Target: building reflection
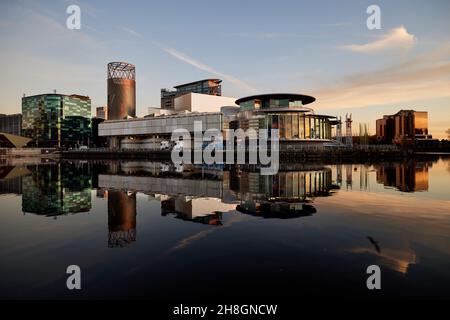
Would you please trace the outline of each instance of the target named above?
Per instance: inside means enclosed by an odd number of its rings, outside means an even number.
[[[235,172],[230,175],[230,184],[231,188],[235,193],[239,203],[236,209],[240,212],[266,218],[278,218],[283,219],[309,216],[317,212],[316,208],[312,204],[314,197],[321,197],[330,196],[334,190],[339,188],[337,185],[332,183],[332,176],[330,168],[323,167],[312,170],[279,172],[277,175],[262,175],[258,172]]]
[[[178,219],[204,224],[218,226],[222,225],[222,211],[214,211],[220,208],[215,208],[214,203],[218,199],[199,198],[195,198],[183,196],[178,196],[174,197],[170,197],[164,200],[161,200],[161,215],[164,216],[174,215]]]
[[[108,190],[108,247],[124,247],[136,241],[136,218],[137,214],[136,205],[136,192],[128,192],[113,190]]]
[[[31,213],[48,216],[55,216],[72,213],[87,212],[91,210],[91,195],[92,181],[88,163],[78,162],[60,162],[51,164],[35,165],[26,166],[30,174],[22,177],[22,211],[25,213]]]
[[[7,165],[5,166],[0,166],[0,194],[11,194],[22,195],[22,177],[31,173],[25,166],[19,166]]]
[[[430,162],[411,160],[411,161],[400,163],[385,164],[380,166],[376,166],[376,176],[377,182],[387,187],[394,187],[398,190],[404,192],[428,191],[429,185],[428,171],[429,171]]]

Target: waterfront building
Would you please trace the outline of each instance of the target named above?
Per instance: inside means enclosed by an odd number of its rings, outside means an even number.
[[[165,89],[161,89],[161,109],[175,109],[175,99],[180,96],[184,95],[188,93],[195,93],[207,95],[218,96],[222,96],[221,85],[222,80],[218,79],[206,79],[179,85],[175,86],[175,90]]]
[[[193,134],[194,122],[198,121],[202,122],[202,130],[215,129],[222,131],[226,129],[254,129],[258,131],[262,129],[279,129],[279,139],[281,143],[292,143],[322,145],[327,142],[331,141],[331,128],[338,122],[335,117],[315,114],[313,110],[304,106],[314,101],[314,97],[296,94],[265,94],[238,99],[233,104],[233,98],[192,93],[188,93],[175,99],[175,106],[170,115],[164,115],[132,119],[107,121],[99,125],[99,136],[107,137],[110,148],[121,149],[152,149],[163,139],[169,139],[175,129],[186,129]]]
[[[26,146],[31,140],[31,139],[24,137],[0,132],[0,148],[22,148]],[[0,150],[0,154],[6,154],[6,150],[2,150],[1,152]],[[19,150],[15,150],[13,151],[17,151]]]
[[[194,132],[194,122],[198,121],[202,122],[202,131],[209,129],[218,129],[222,128],[222,115],[220,112],[210,113],[181,113],[173,115],[131,119],[125,120],[121,120],[105,121],[99,125],[99,136],[107,138],[109,147],[113,149],[158,149],[160,140],[170,140],[173,131],[177,129],[185,129],[192,133]]]
[[[91,102],[90,97],[77,95],[54,94],[44,94],[26,97],[22,97],[22,134],[26,137],[33,139],[36,146],[43,147],[57,147],[61,148],[74,147],[82,145],[88,145],[91,133]]]
[[[258,132],[261,129],[268,129],[270,134],[270,129],[278,129],[280,143],[287,142],[291,143],[314,144],[327,142],[331,140],[331,136],[332,126],[337,124],[337,119],[332,116],[314,114],[314,110],[305,106],[315,101],[315,98],[310,96],[297,94],[278,93],[276,94],[264,94],[251,96],[238,99],[235,103],[239,105],[239,110],[236,115],[236,123],[234,126],[245,130],[251,128]]]
[[[97,107],[96,110],[96,118],[107,120],[107,106],[100,106],[102,107]]]
[[[393,115],[384,115],[382,119],[376,119],[376,132],[377,140],[382,143],[404,145],[412,145],[421,140],[432,140],[432,136],[428,132],[428,112],[423,111],[405,110],[401,110]]]
[[[4,114],[0,114],[0,133],[5,133],[14,135],[19,136],[21,136],[22,128],[22,115],[20,114],[14,114],[8,115]]]

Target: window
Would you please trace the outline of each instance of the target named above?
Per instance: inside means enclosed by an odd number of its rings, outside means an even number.
[[[292,138],[295,139],[299,139],[299,116],[298,114],[294,114],[293,116],[292,114]]]
[[[299,118],[299,137],[300,139],[304,139],[305,137],[305,117],[304,115],[300,115]]]
[[[310,119],[309,117],[305,117],[305,137],[306,139],[310,139],[311,138],[310,125]]]
[[[292,116],[290,115],[285,115],[285,121],[286,135],[286,139],[292,139]]]

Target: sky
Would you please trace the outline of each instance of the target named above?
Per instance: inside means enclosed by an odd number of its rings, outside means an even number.
[[[2,73],[0,84],[0,113],[17,113],[21,111],[21,96],[52,92],[87,95],[92,98],[92,110],[107,103],[106,70],[107,63],[113,61],[126,61],[136,65],[137,116],[146,115],[148,107],[160,107],[160,89],[205,78],[221,78],[223,95],[237,98],[257,93],[286,92],[313,95],[317,100],[312,106],[316,113],[343,116],[351,112],[354,122],[354,131],[358,131],[358,123],[368,123],[370,133],[375,134],[375,120],[386,114],[392,114],[401,109],[412,109],[429,112],[430,132],[436,138],[446,138],[445,132],[450,126],[450,0],[334,1],[267,1],[261,0],[193,1],[126,1],[104,0],[18,1],[0,0],[0,69]],[[67,7],[74,4],[81,8],[81,30],[71,30],[66,27]],[[366,11],[371,4],[379,5],[381,12],[381,29],[369,30],[366,23],[369,15]]]

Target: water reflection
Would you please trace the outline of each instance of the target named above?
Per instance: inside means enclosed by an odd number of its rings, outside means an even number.
[[[45,165],[35,165],[26,167],[30,174],[22,177],[22,211],[25,213],[31,213],[48,216],[56,216],[64,214],[84,212],[89,212],[91,208],[91,195],[92,183],[90,167],[87,162],[58,162],[60,163]]]
[[[371,165],[367,164],[345,164],[327,165],[285,164],[277,175],[262,176],[256,168],[240,167],[232,168],[188,166],[174,167],[171,163],[142,161],[64,161],[51,163],[13,166],[9,164],[0,167],[0,194],[22,194],[22,212],[55,217],[64,214],[91,211],[91,191],[95,189],[97,199],[107,198],[108,226],[108,247],[124,247],[136,241],[136,193],[146,194],[152,199],[160,202],[161,215],[187,221],[214,226],[222,226],[224,213],[235,210],[241,213],[267,218],[291,219],[317,214],[317,209],[314,205],[314,198],[330,197],[342,187],[349,191],[359,184],[360,191],[373,188],[373,183],[394,188],[403,192],[427,191],[429,187],[428,171],[433,166],[433,161],[412,160],[407,162],[380,163]],[[373,171],[375,179],[370,178]]]
[[[276,175],[264,176],[257,172],[232,172],[230,179],[231,181],[230,185],[240,203],[236,209],[241,212],[266,218],[296,218],[304,216],[310,216],[318,211],[310,204],[315,197],[323,197],[332,195],[332,190],[340,188],[332,182],[332,178],[331,169],[326,167],[319,167],[314,170],[310,170],[281,172]]]
[[[121,191],[111,190],[107,192],[108,204],[108,247],[124,247],[136,241],[136,217],[137,213],[136,206],[136,193],[132,192],[127,192]]]
[[[432,164],[431,162],[411,160],[411,161],[403,163],[393,163],[376,166],[377,174],[377,182],[382,184],[387,187],[395,187],[400,191],[405,192],[428,191],[429,183],[428,172],[429,168]]]
[[[113,280],[119,280],[124,289],[141,297],[170,297],[187,294],[198,297],[207,297],[219,293],[228,294],[227,288],[239,286],[239,296],[269,296],[274,292],[288,298],[288,289],[317,287],[321,292],[341,294],[343,287],[346,294],[358,296],[365,293],[365,283],[360,281],[368,264],[378,264],[386,275],[383,294],[393,297],[404,295],[438,295],[449,292],[450,284],[450,238],[448,181],[448,159],[418,159],[406,162],[351,164],[283,164],[278,175],[263,176],[254,167],[231,168],[186,166],[174,168],[170,163],[138,161],[64,161],[40,164],[8,163],[0,166],[0,193],[9,195],[1,196],[3,244],[0,248],[0,256],[7,257],[0,266],[0,272],[12,280],[0,280],[0,297],[33,297],[47,294],[52,297],[66,296],[64,283],[59,282],[67,264],[77,262],[93,277],[86,278],[86,297],[105,298],[120,295]],[[24,277],[30,264],[38,266],[28,278]],[[56,220],[45,218],[66,215]],[[74,214],[88,211],[90,215]],[[29,287],[27,293],[20,288]]]

